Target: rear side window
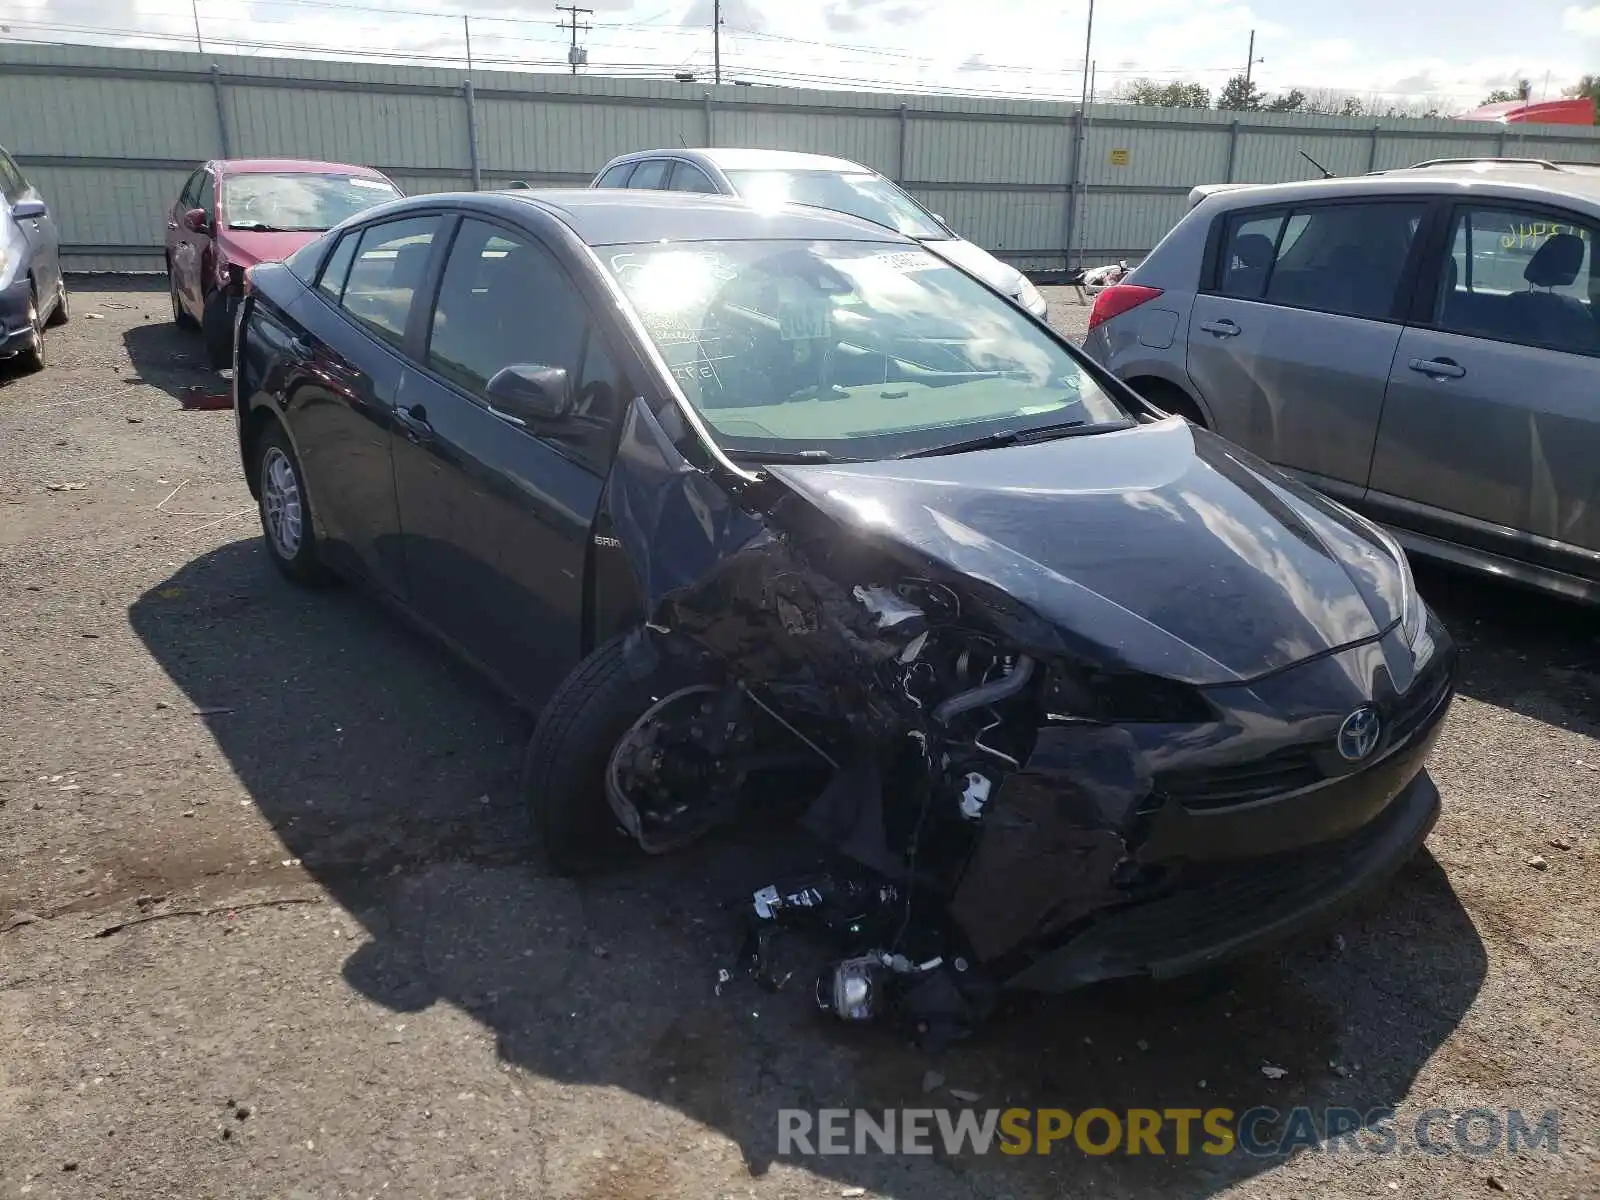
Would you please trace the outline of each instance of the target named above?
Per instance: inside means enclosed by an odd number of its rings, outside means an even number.
[[[1426,207],[1422,201],[1322,205],[1272,214],[1240,214],[1229,222],[1220,263],[1219,290],[1224,294],[1276,304],[1371,319],[1385,319],[1395,313],[1398,289]]]
[[[381,223],[364,229],[343,287],[341,305],[348,314],[378,336],[398,347],[402,342],[414,294],[422,282],[441,218],[431,215]]]
[[[630,161],[622,163],[612,167],[603,174],[598,181],[597,186],[608,188],[618,188],[627,186],[628,178],[634,169],[635,163]]]
[[[629,189],[659,189],[664,181],[668,170],[671,164],[669,160],[661,159],[650,159],[640,162],[628,182]]]
[[[327,259],[317,283],[318,288],[328,299],[337,304],[341,301],[350,266],[362,235],[362,231],[355,231],[341,237],[333,252]],[[292,269],[296,255],[289,260]]]
[[[1595,262],[1596,227],[1562,212],[1463,207],[1454,214],[1449,254],[1434,307],[1433,324],[1453,333],[1600,356],[1600,275]]]

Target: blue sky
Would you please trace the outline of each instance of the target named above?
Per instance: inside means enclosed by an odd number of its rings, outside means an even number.
[[[1315,6],[1288,0],[1100,0],[1092,49],[1100,95],[1137,76],[1197,81],[1214,89],[1245,65],[1250,30],[1256,30],[1256,78],[1268,91],[1292,87],[1352,92],[1373,97],[1432,98],[1445,112],[1462,110],[1521,76],[1532,80],[1535,94],[1557,95],[1584,73],[1600,73],[1600,0],[1526,0],[1492,5],[1481,0],[1355,0]],[[1087,0],[828,0],[805,6],[786,0],[724,0],[724,75],[760,81],[853,81],[866,85],[1074,96],[1079,91]],[[446,5],[419,0],[332,0],[336,7],[318,7],[319,0],[197,0],[203,36],[217,50],[232,40],[277,46],[352,47],[456,60],[463,54],[460,13],[472,13],[475,56],[556,65],[566,46],[551,0],[464,0]],[[634,72],[678,67],[703,71],[711,62],[710,0],[577,0],[596,11],[584,36],[592,69]],[[195,33],[190,0],[0,0],[0,22],[11,22],[11,36],[81,40],[92,27],[164,33],[176,49]]]

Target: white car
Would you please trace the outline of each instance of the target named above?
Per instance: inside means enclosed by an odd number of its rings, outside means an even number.
[[[612,159],[591,182],[589,187],[664,190],[729,195],[754,202],[793,203],[834,210],[865,219],[913,238],[948,261],[1014,300],[1021,308],[1043,321],[1048,305],[1040,292],[1020,271],[953,233],[938,215],[929,212],[891,181],[859,163],[824,155],[756,149],[701,149],[641,150]]]

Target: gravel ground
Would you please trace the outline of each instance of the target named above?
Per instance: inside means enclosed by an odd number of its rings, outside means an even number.
[[[743,982],[713,987],[734,946],[725,901],[762,882],[762,843],[750,835],[580,887],[539,873],[514,792],[528,721],[444,654],[347,588],[306,595],[279,581],[261,551],[227,413],[184,410],[183,388],[205,382],[198,339],[171,328],[164,290],[127,281],[77,281],[73,324],[53,333],[48,371],[0,381],[0,1187],[10,1197],[655,1197],[1352,1196],[1600,1196],[1600,827],[1600,653],[1594,613],[1451,574],[1424,572],[1422,584],[1466,648],[1462,690],[1432,764],[1446,812],[1428,847],[1387,892],[1322,934],[1196,986],[1103,988],[1022,1008],[933,1059],[888,1033],[821,1024],[797,984],[770,996]],[[778,1157],[778,1108],[1006,1106],[1398,1108],[1401,1140],[1425,1109],[1561,1110],[1559,1152],[1232,1155],[1088,1156],[1064,1145],[1049,1157]],[[1088,311],[1058,291],[1056,318],[1080,335]]]

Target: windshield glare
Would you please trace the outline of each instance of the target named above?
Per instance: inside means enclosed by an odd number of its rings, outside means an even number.
[[[352,175],[298,173],[233,175],[225,182],[224,209],[229,228],[242,230],[301,231],[324,231],[373,206],[400,197],[401,193],[387,181]]]
[[[728,170],[724,173],[740,197],[758,205],[794,203],[840,211],[881,225],[907,236],[920,239],[948,239],[951,235],[892,183],[872,173],[860,172],[761,170]]]
[[[1058,341],[1014,307],[930,252],[901,244],[854,242],[743,241],[602,247],[598,253],[628,298],[686,396],[730,453],[822,453],[833,459],[871,459],[926,451],[961,441],[1049,425],[1124,426],[1128,416]]]

